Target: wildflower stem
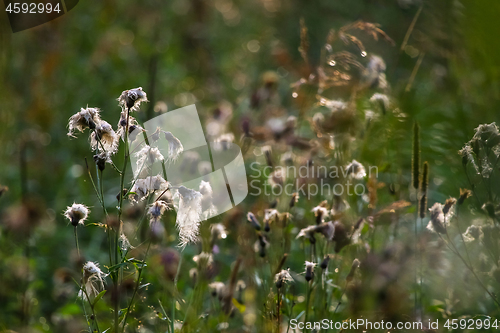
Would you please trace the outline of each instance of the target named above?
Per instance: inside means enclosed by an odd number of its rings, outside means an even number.
[[[135,297],[139,288],[141,279],[142,273],[144,269],[147,256],[150,248],[151,242],[151,238],[150,238],[147,249],[146,250],[144,258],[142,262],[141,268],[139,270],[138,276],[136,282],[133,293],[128,306],[125,313],[123,321],[122,330],[122,332],[125,332],[125,328],[128,316],[133,303]]]
[[[280,315],[281,311],[280,306],[281,300],[281,296],[280,289],[282,288],[277,288],[277,332],[280,332],[280,323],[281,319]]]
[[[463,257],[458,251],[458,250],[450,238],[447,231],[446,232],[446,236],[449,242],[445,242],[450,250],[457,255],[462,262],[463,262],[466,267],[473,275],[480,285],[492,299],[498,307],[500,307],[500,303],[496,298],[487,288],[480,279],[477,275],[473,267],[467,263],[467,262]],[[440,234],[440,238],[444,240],[441,235]],[[453,247],[450,247],[450,243],[451,245]]]
[[[307,283],[306,298],[306,309],[304,322],[304,326],[306,326],[307,321],[308,323],[309,315],[309,308],[310,298],[313,288],[312,283],[313,285],[313,281],[311,281]]]
[[[128,150],[128,134],[129,130],[130,108],[127,108],[127,115],[125,132],[124,147],[124,164],[121,172],[120,179],[120,189],[118,213],[118,220],[121,225],[121,217],[123,209],[123,204],[124,192],[123,194],[125,175],[129,157]],[[117,293],[117,298],[114,305],[114,332],[118,333],[119,325],[119,318],[118,313],[120,297],[119,293]],[[114,249],[115,259],[115,264],[118,264],[118,246],[119,230],[116,230],[115,235]],[[119,280],[119,270],[113,276],[114,287],[118,290]]]
[[[180,272],[180,270],[182,263],[183,257],[181,252],[176,274],[174,279],[173,292],[175,293],[177,290],[177,283]],[[175,316],[175,310],[176,300],[175,295],[172,295],[172,299],[171,326],[171,332],[174,332]]]
[[[75,225],[74,229],[74,233],[76,246],[78,257],[79,259],[80,257],[80,253],[78,239],[77,232],[77,228]]]

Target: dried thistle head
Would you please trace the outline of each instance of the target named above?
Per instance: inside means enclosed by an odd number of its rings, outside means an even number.
[[[84,225],[84,221],[87,219],[88,215],[90,212],[87,206],[80,204],[75,203],[71,206],[68,206],[65,212],[64,211],[64,216],[69,220],[74,227],[78,226],[79,224]]]
[[[119,104],[122,108],[127,109],[130,111],[138,111],[141,103],[143,102],[147,102],[147,94],[142,89],[142,87],[132,89],[123,91],[118,99]]]
[[[445,215],[443,212],[443,205],[439,203],[436,203],[429,209],[430,213],[430,221],[427,227],[428,230],[433,231],[437,233],[445,234],[446,232],[445,221]]]
[[[80,112],[78,112],[69,118],[68,128],[69,128],[68,132],[68,136],[74,137],[74,132],[77,130],[83,132],[86,128],[95,129],[97,124],[101,121],[100,114],[99,116],[100,110],[97,108],[90,108],[81,108]]]
[[[104,279],[106,276],[99,267],[99,264],[96,262],[92,262],[88,261],[83,267],[83,283],[82,287],[79,292],[78,296],[81,298],[86,299],[89,297],[98,295],[101,290],[104,290]]]
[[[320,204],[312,209],[316,218],[316,224],[318,224],[318,225],[323,222],[326,217],[328,217],[329,213],[329,210],[324,206]]]
[[[159,221],[163,215],[165,211],[170,210],[171,208],[167,203],[161,200],[158,200],[149,206],[148,211],[147,213],[150,219],[150,225],[155,222]]]
[[[468,227],[466,231],[463,235],[465,241],[467,242],[471,242],[477,240],[478,240],[483,236],[483,232],[481,226],[472,225]]]
[[[306,269],[305,276],[306,281],[308,282],[312,280],[314,275],[314,268],[317,264],[313,262],[305,261],[305,265]]]
[[[279,290],[285,283],[289,282],[293,282],[294,281],[289,272],[289,268],[288,270],[282,270],[278,273],[275,275],[274,280],[276,286]]]
[[[102,120],[96,124],[95,130],[91,134],[90,138],[92,150],[97,151],[103,151],[108,153],[111,155],[115,154],[118,149],[118,145],[119,141],[118,136],[115,132],[110,124],[103,120]]]
[[[362,179],[366,176],[366,172],[365,169],[362,164],[358,162],[354,159],[351,163],[346,166],[346,170],[348,174],[349,172],[350,177],[357,179]]]

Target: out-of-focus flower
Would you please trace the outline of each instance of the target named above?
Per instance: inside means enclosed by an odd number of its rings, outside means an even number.
[[[366,176],[366,172],[365,169],[362,164],[358,162],[354,159],[351,163],[346,166],[346,172],[352,177],[356,179],[362,179]]]
[[[285,283],[294,281],[289,272],[289,270],[281,270],[280,272],[275,275],[274,280],[275,284],[278,289],[282,287]]]
[[[357,269],[360,265],[360,261],[358,259],[354,259],[352,264],[351,269],[349,273],[346,278],[347,283],[349,283],[354,277],[354,275]]]
[[[210,253],[205,252],[201,252],[201,253],[193,257],[193,261],[199,266],[204,266],[211,265],[213,262],[213,255]]]
[[[321,203],[321,204],[313,208],[312,211],[314,214],[316,218],[316,224],[319,224],[325,221],[323,220],[329,215],[329,211],[325,206],[326,203]]]
[[[123,108],[125,108],[131,111],[138,111],[141,103],[143,102],[147,102],[147,94],[142,89],[142,87],[132,89],[123,91],[119,98],[118,97],[119,105]]]
[[[225,286],[226,285],[222,282],[213,282],[209,284],[209,288],[212,296],[215,297],[222,298],[224,292]]]
[[[223,239],[227,238],[227,231],[224,225],[220,223],[216,223],[218,224],[214,224],[210,225],[211,233],[213,239]]]
[[[306,269],[305,276],[306,281],[310,282],[313,278],[314,270],[314,268],[317,264],[313,262],[305,261],[305,265]]]
[[[140,126],[139,126],[135,118],[129,115],[128,118],[128,140],[131,142],[135,141],[135,140],[139,133],[143,132],[145,130]],[[118,125],[117,136],[121,137],[122,141],[125,141],[125,134],[127,123],[127,115],[126,111],[122,111]]]
[[[261,230],[261,226],[259,222],[255,216],[252,212],[248,212],[247,215],[247,219],[257,231],[259,231]]]
[[[90,108],[81,108],[81,111],[75,114],[69,118],[69,122],[68,126],[69,128],[68,132],[68,136],[74,137],[74,132],[77,130],[83,132],[86,128],[95,129],[97,124],[101,121],[99,113],[101,111],[97,108]]]
[[[436,203],[429,209],[430,213],[430,220],[428,226],[427,224],[427,229],[434,232],[444,234],[446,233],[445,220],[445,216],[443,212],[443,205],[439,203]],[[447,224],[450,221],[446,221]]]
[[[375,93],[370,99],[370,103],[371,102],[380,107],[384,113],[389,109],[390,105],[389,97],[387,95],[379,93]]]
[[[265,236],[263,235],[259,232],[258,235],[258,239],[254,245],[254,248],[255,252],[259,253],[260,258],[261,257],[265,257],[266,255],[266,251],[267,249],[270,245]]]
[[[84,225],[84,222],[87,218],[89,213],[90,213],[89,209],[85,205],[81,204],[74,203],[72,206],[68,206],[65,212],[64,211],[64,215],[69,221],[70,219],[71,224],[76,227],[79,224]]]

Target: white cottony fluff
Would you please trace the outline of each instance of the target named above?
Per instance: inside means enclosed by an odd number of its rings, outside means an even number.
[[[180,140],[174,136],[171,132],[164,132],[165,139],[167,140],[169,145],[168,158],[169,161],[175,161],[183,151],[183,146]]]
[[[169,184],[162,176],[158,175],[156,176],[151,176],[144,179],[137,179],[134,184],[131,190],[130,199],[133,201],[140,201],[147,197],[150,193],[156,193],[160,194],[164,191],[169,188]]]
[[[140,171],[141,170],[149,165],[151,165],[158,161],[164,161],[164,158],[157,147],[151,147],[148,145],[144,145],[144,147],[139,151],[135,154],[135,155],[137,159],[137,167]]]
[[[178,245],[183,249],[188,243],[197,241],[199,230],[199,226],[202,219],[202,195],[200,192],[193,190],[181,185],[177,190],[174,196],[174,200],[178,199],[178,206],[176,224],[179,231],[180,244]]]
[[[99,267],[98,263],[88,261],[83,267],[83,283],[82,287],[79,292],[78,296],[85,299],[92,296],[94,297],[99,294],[100,291],[104,290],[104,279],[106,276]]]
[[[217,214],[217,209],[215,205],[213,203],[213,191],[211,186],[210,183],[202,180],[200,184],[199,191],[201,193],[202,197],[201,201],[202,211],[203,220],[205,220]]]

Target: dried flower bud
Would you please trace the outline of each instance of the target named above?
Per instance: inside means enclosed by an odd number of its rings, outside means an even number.
[[[252,212],[248,212],[247,217],[248,222],[250,222],[254,228],[255,230],[259,231],[261,230],[261,226],[254,214]]]
[[[105,164],[107,160],[102,154],[97,154],[93,156],[95,162],[98,168],[101,172],[105,169]]]
[[[289,207],[290,209],[294,207],[297,202],[298,202],[299,196],[298,192],[293,192],[290,200]]]
[[[307,282],[308,280],[308,282],[312,280],[314,276],[314,268],[316,265],[317,264],[312,262],[306,261],[305,262],[306,269],[305,278]]]
[[[267,146],[263,146],[261,149],[264,154],[266,161],[267,165],[272,168],[274,167],[274,165],[272,157],[272,151],[270,146],[266,145]]]
[[[330,261],[330,256],[328,255],[326,255],[324,259],[322,261],[320,265],[320,268],[324,270],[328,267],[329,259]]]
[[[275,284],[278,289],[282,288],[283,285],[288,282],[292,282],[294,281],[289,272],[289,270],[281,270],[280,272],[275,275],[274,280]]]
[[[120,106],[125,107],[131,111],[138,111],[139,107],[142,102],[147,102],[147,95],[142,89],[141,87],[136,88],[124,91],[122,93],[118,99]]]
[[[472,192],[470,190],[466,189],[460,189],[460,196],[457,202],[457,205],[462,205],[464,201],[472,195]]]

